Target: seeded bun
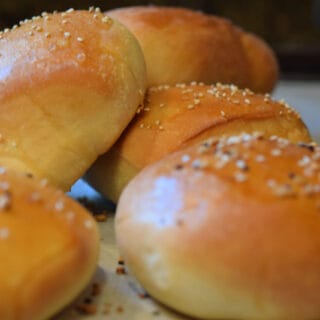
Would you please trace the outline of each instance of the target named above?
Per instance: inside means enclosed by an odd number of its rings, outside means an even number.
[[[256,131],[263,132],[266,136],[275,135],[287,138],[293,141],[310,141],[309,133],[296,111],[282,101],[278,102],[272,101],[268,95],[257,95],[248,90],[240,90],[235,86],[228,86],[219,84],[215,86],[203,85],[194,83],[189,85],[163,86],[150,88],[147,93],[144,107],[138,110],[138,114],[118,141],[106,154],[100,157],[86,175],[86,179],[98,190],[106,196],[116,202],[125,185],[144,167],[169,153],[200,141],[212,135],[232,135],[244,132],[252,132]]]
[[[144,95],[145,85],[145,68],[143,55],[135,38],[125,27],[98,11],[79,11],[69,10],[63,13],[47,14],[22,22],[20,26],[4,32],[0,35],[0,72],[1,78],[0,109],[1,113],[0,122],[0,164],[46,178],[55,185],[66,190],[78,179],[99,155],[103,153],[114,143],[133,116]]]
[[[268,45],[258,37],[242,30],[234,25],[228,20],[183,8],[147,6],[130,7],[108,11],[108,15],[118,20],[128,27],[138,39],[144,53],[146,60],[149,86],[156,86],[162,84],[174,84],[179,82],[202,81],[208,84],[218,82],[233,83],[242,88],[248,87],[254,91],[263,93],[271,91],[278,79],[278,65],[274,54]]]
[[[319,319],[320,312],[320,147],[304,144],[296,145],[280,138],[264,139],[256,135],[246,135],[209,140],[205,143],[170,155],[145,169],[129,183],[122,194],[116,211],[116,232],[118,245],[128,267],[150,294],[164,304],[193,317],[207,319]]]
[[[96,269],[99,239],[97,227],[95,221],[89,213],[77,203],[69,198],[61,191],[47,185],[46,180],[40,180],[0,168],[0,259],[1,263],[0,274],[0,319],[10,320],[17,319],[48,319],[59,310],[74,299],[87,284]]]

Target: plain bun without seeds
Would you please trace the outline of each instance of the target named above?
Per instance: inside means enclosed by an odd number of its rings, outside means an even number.
[[[260,93],[270,92],[276,83],[278,76],[278,66],[276,58],[271,48],[259,37],[239,28],[226,19],[184,8],[148,6],[139,6],[135,7],[129,7],[107,11],[107,14],[123,23],[137,38],[142,48],[146,60],[148,79],[148,86],[156,86],[162,84],[175,84],[181,82],[202,81],[208,84],[218,82],[235,84],[242,88],[247,88]]]
[[[320,312],[320,148],[312,144],[294,144],[278,137],[264,138],[258,134],[244,135],[213,139],[170,155],[144,169],[129,184],[121,195],[116,214],[116,232],[119,248],[128,267],[148,292],[156,299],[168,306],[193,317],[205,319],[319,319]]]

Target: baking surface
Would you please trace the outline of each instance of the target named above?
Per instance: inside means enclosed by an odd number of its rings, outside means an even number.
[[[189,319],[191,318],[176,314],[152,300],[132,277],[126,274],[119,274],[118,270],[123,270],[123,266],[118,264],[119,254],[116,246],[114,230],[113,228],[114,216],[111,211],[112,207],[108,202],[101,199],[97,193],[89,187],[80,179],[73,187],[70,194],[76,198],[85,197],[105,208],[109,211],[107,221],[99,223],[101,234],[101,250],[98,269],[95,276],[85,292],[71,305],[53,319],[58,320],[87,319],[93,320],[112,319],[148,320],[151,319]],[[309,128],[312,135],[315,140],[320,143],[320,82],[292,81],[281,81],[275,91],[273,96],[278,99],[284,99],[299,111],[303,119]],[[97,284],[101,292],[93,294],[92,287]],[[84,306],[87,307],[87,311],[92,314],[86,314],[82,312]]]

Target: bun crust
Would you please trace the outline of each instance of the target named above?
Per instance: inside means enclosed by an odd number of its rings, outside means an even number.
[[[3,165],[22,171],[30,172],[38,176],[47,178],[55,185],[66,190],[78,179],[98,156],[106,151],[115,141],[132,118],[138,106],[142,102],[145,88],[145,68],[143,55],[137,41],[126,28],[100,12],[95,12],[67,10],[67,12],[43,15],[24,22],[20,26],[2,34],[0,41],[0,82],[1,88],[0,99],[1,111],[0,126],[1,130],[0,161]]]
[[[135,118],[115,145],[104,155],[100,157],[86,175],[86,179],[98,190],[111,199],[116,202],[124,186],[143,168],[147,165],[174,151],[196,143],[212,135],[233,135],[245,132],[252,132],[257,131],[262,132],[267,136],[276,135],[287,138],[293,141],[310,141],[309,133],[296,111],[283,102],[272,101],[268,95],[257,95],[248,90],[240,90],[235,86],[229,86],[218,84],[214,86],[201,85],[193,83],[189,85],[163,86],[150,88],[147,93],[144,107],[139,110]]]
[[[0,275],[0,318],[8,320],[19,319],[47,319],[75,298],[88,283],[96,268],[99,242],[99,237],[96,223],[92,216],[80,205],[66,196],[63,192],[47,185],[46,181],[28,177],[24,174],[11,172],[1,168],[0,179],[0,258],[1,262]]]
[[[272,90],[278,77],[278,65],[274,54],[267,44],[260,39],[236,27],[225,19],[183,8],[161,7],[152,6],[131,7],[107,11],[108,15],[122,22],[138,38],[146,59],[149,86],[154,86],[162,84],[174,84],[179,82],[202,81],[208,84],[219,82],[236,84],[242,88],[249,88],[256,92],[268,92]]]
[[[116,211],[116,231],[119,248],[129,268],[149,293],[163,303],[179,311],[194,317],[206,319],[316,319],[320,317],[320,299],[318,293],[320,289],[320,147],[305,144],[295,145],[284,139],[264,139],[256,135],[246,135],[217,139],[212,139],[205,143],[170,155],[145,169],[129,183],[122,194]]]

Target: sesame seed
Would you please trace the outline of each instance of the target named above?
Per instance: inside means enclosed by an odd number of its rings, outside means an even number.
[[[4,191],[8,191],[10,187],[10,185],[7,181],[4,181],[0,182],[0,189]]]
[[[241,137],[239,136],[231,136],[227,138],[226,144],[229,145],[239,143],[241,141]]]
[[[162,103],[158,106],[161,108],[162,108],[166,105],[163,103]]]
[[[241,136],[243,142],[247,142],[252,140],[253,136],[249,134],[246,134],[246,133]]]
[[[220,115],[223,117],[225,117],[226,114],[225,113],[222,109],[220,112]]]
[[[93,222],[90,220],[85,220],[84,223],[85,228],[90,229],[93,227]]]
[[[11,202],[11,193],[7,191],[3,192],[5,193],[0,194],[0,209],[2,210],[6,210],[10,208]]]
[[[66,219],[70,221],[74,220],[75,217],[75,213],[72,211],[68,211],[66,214]]]
[[[272,190],[276,196],[283,197],[291,197],[296,195],[296,194],[293,190],[291,185],[287,184],[281,184],[283,185],[278,185],[272,188]]]
[[[306,156],[303,157],[303,158],[298,161],[298,165],[302,167],[308,165],[311,161],[310,157]]]
[[[184,83],[177,83],[176,86],[177,88],[181,88],[182,89],[186,87],[186,84]]]
[[[0,239],[3,240],[7,239],[10,235],[10,231],[7,227],[4,227],[0,228]]]
[[[44,179],[40,180],[40,184],[39,182],[40,187],[46,187],[48,184],[48,180],[47,179]]]
[[[275,187],[276,185],[276,184],[275,180],[271,179],[268,179],[266,182],[267,186],[271,188]]]
[[[83,42],[85,40],[81,37],[77,37],[77,41],[79,42]]]
[[[193,161],[192,166],[195,169],[200,169],[204,168],[208,166],[208,163],[206,161],[199,159],[197,159]]]
[[[102,23],[106,24],[111,22],[112,20],[110,17],[106,16],[105,16],[101,19]]]
[[[235,180],[238,182],[244,182],[248,179],[246,174],[245,174],[241,172],[236,172],[234,175]]]
[[[74,11],[74,8],[71,8],[67,10],[66,13],[70,13]]]
[[[312,168],[306,168],[303,172],[304,176],[307,177],[312,177],[314,174],[315,170]]]
[[[64,37],[66,38],[70,38],[71,35],[70,32],[64,32]]]
[[[78,55],[77,53],[76,59],[80,62],[84,62],[86,59],[86,54],[84,53],[79,53]]]
[[[248,167],[245,161],[241,159],[237,160],[236,163],[237,168],[238,168],[242,170],[247,170],[248,168]]]
[[[256,159],[257,162],[264,162],[265,160],[265,156],[263,155],[257,155],[255,159]]]
[[[196,107],[192,104],[190,104],[187,106],[187,110],[188,108],[190,110],[195,108]]]
[[[62,211],[64,208],[64,204],[63,200],[59,200],[55,202],[54,207],[56,211]]]
[[[186,154],[182,156],[181,159],[182,162],[185,163],[189,162],[191,158],[190,157],[190,156]]]
[[[39,202],[41,199],[41,194],[38,192],[33,192],[32,194],[31,192],[30,198],[29,198],[31,202]]]
[[[198,153],[202,154],[208,151],[208,146],[204,144],[201,144],[198,148],[198,150],[197,148]]]
[[[202,102],[198,99],[194,99],[194,101],[193,101],[195,105],[201,104],[199,103]]]
[[[282,152],[280,149],[272,149],[271,151],[271,155],[274,156],[279,156],[283,153]]]
[[[247,104],[251,104],[251,101],[248,99],[244,99],[244,103]]]

